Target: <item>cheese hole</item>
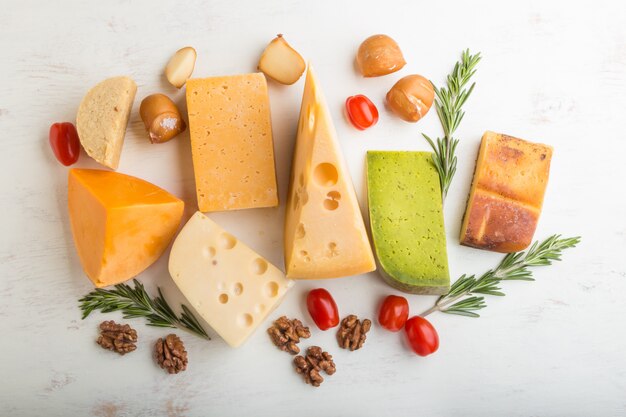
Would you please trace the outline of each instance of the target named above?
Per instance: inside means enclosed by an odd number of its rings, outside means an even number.
[[[211,258],[215,256],[216,255],[216,251],[214,247],[203,248],[203,256],[206,258]]]
[[[304,238],[306,234],[306,231],[303,223],[299,223],[296,230],[296,238],[299,239]]]
[[[260,258],[256,258],[252,263],[252,272],[258,275],[262,275],[263,274],[267,271],[268,267],[268,263],[264,260]]]
[[[308,127],[310,131],[312,131],[314,127],[315,123],[315,116],[311,109],[311,108],[310,104],[307,108],[307,113]]]
[[[254,312],[257,314],[259,314],[265,311],[265,307],[266,308],[264,304],[256,304],[254,308]]]
[[[266,296],[270,298],[274,298],[278,295],[279,287],[278,283],[274,282],[275,281],[271,281],[267,283],[266,283],[264,287],[264,291]]]
[[[242,314],[237,317],[237,324],[242,327],[248,327],[252,326],[254,320],[251,314],[245,313],[246,314]]]
[[[337,201],[333,200],[328,200],[328,199],[324,201],[324,208],[330,211],[336,210],[338,208],[339,204]]]
[[[220,238],[220,246],[225,249],[231,249],[236,245],[237,241],[233,236],[227,233],[222,233],[221,237]]]
[[[318,185],[323,186],[329,187],[335,185],[338,179],[338,173],[336,168],[333,164],[329,163],[322,163],[317,165],[315,169],[313,174],[314,180]]]
[[[223,293],[219,295],[218,300],[221,304],[225,304],[227,303],[229,298],[227,294]]]
[[[299,188],[298,189],[296,195],[296,204],[293,206],[297,209],[298,207],[306,205],[309,199],[307,190],[303,187]]]
[[[337,200],[337,201],[341,199],[341,195],[339,192],[335,191],[330,191],[327,195],[327,197],[328,199]]]
[[[340,193],[336,191],[332,191],[327,194],[327,195],[325,200],[323,204],[326,209],[331,211],[337,209],[339,205],[339,201],[341,197]]]
[[[232,292],[237,296],[242,294],[243,290],[243,286],[242,284],[238,282],[239,283],[234,284]]]

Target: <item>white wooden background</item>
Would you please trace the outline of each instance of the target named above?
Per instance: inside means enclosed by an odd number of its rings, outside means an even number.
[[[626,186],[624,115],[626,111],[626,5],[620,1],[375,1],[185,1],[0,1],[0,127],[1,137],[0,342],[0,416],[213,416],[236,415],[274,416],[323,415],[348,416],[626,416]],[[98,322],[120,316],[96,314],[81,322],[76,300],[92,288],[83,275],[72,244],[66,208],[66,169],[56,162],[47,143],[48,127],[55,121],[73,121],[79,101],[90,86],[111,75],[130,75],[139,85],[119,171],[150,180],[186,200],[186,218],[194,212],[195,198],[188,134],[162,146],[149,144],[138,116],[139,100],[150,93],[165,92],[182,102],[185,95],[166,84],[161,69],[177,48],[192,44],[199,53],[194,77],[252,72],[264,45],[279,32],[316,65],[361,202],[366,201],[363,183],[364,154],[367,149],[428,149],[419,132],[441,133],[434,111],[415,126],[392,117],[382,104],[383,95],[399,76],[418,72],[440,84],[464,48],[482,52],[475,92],[467,104],[467,116],[460,129],[459,168],[445,209],[451,274],[479,273],[497,264],[501,255],[458,246],[457,236],[481,135],[487,128],[555,146],[549,189],[536,238],[556,233],[584,236],[579,248],[566,252],[562,263],[535,271],[536,283],[506,283],[504,298],[490,299],[481,319],[432,315],[442,341],[438,353],[425,359],[412,355],[400,336],[374,327],[363,350],[353,353],[338,350],[332,332],[315,332],[310,342],[334,352],[338,369],[318,390],[304,384],[291,368],[290,356],[275,349],[262,329],[237,351],[230,348],[216,336],[208,343],[181,332],[189,353],[189,370],[176,376],[166,375],[151,359],[153,341],[167,331],[145,327],[141,319],[131,322],[141,335],[137,351],[122,358],[95,345]],[[309,319],[302,303],[308,289],[323,285],[333,293],[343,314],[374,317],[380,298],[394,291],[374,274],[330,281],[298,283],[275,313]],[[215,214],[211,217],[278,265],[282,265],[281,234],[284,209],[267,209]],[[290,88],[271,84],[270,90],[280,195],[284,203],[303,80]],[[374,33],[389,33],[400,43],[408,63],[399,74],[365,80],[355,73],[352,59],[361,40]],[[358,133],[342,117],[343,100],[354,93],[365,93],[378,103],[382,118],[375,128]],[[158,284],[175,305],[183,299],[167,274],[166,255],[139,277],[152,291]],[[411,309],[415,314],[431,305],[435,298],[412,296]],[[96,167],[84,154],[78,166]]]

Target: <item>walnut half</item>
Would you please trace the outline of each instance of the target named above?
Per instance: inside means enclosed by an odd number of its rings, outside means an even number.
[[[349,349],[352,351],[360,349],[363,345],[366,339],[366,333],[371,329],[371,321],[367,319],[360,321],[356,315],[349,315],[343,319],[337,334],[337,339],[340,347],[344,349]]]
[[[171,374],[175,374],[185,370],[188,362],[187,354],[182,341],[179,337],[174,334],[169,334],[164,339],[160,338],[156,343],[155,348],[156,359],[159,366]]]
[[[285,316],[280,316],[267,331],[275,345],[282,350],[293,354],[297,354],[301,351],[297,345],[300,341],[301,337],[303,339],[309,338],[311,334],[309,328],[303,325],[301,321],[297,319],[290,320]]]
[[[320,373],[322,371],[329,375],[335,374],[336,368],[332,357],[329,353],[324,351],[319,346],[313,346],[308,348],[306,355],[306,357],[299,355],[294,358],[294,364],[296,368],[296,372],[303,375],[306,383],[314,386],[315,387],[319,387],[324,380]]]
[[[117,352],[121,355],[134,351],[136,348],[137,336],[137,332],[127,324],[118,324],[113,321],[103,321],[99,327],[101,333],[97,340],[98,344],[105,349]]]

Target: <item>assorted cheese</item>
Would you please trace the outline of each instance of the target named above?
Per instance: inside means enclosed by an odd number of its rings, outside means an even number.
[[[463,245],[505,253],[521,251],[530,245],[538,222],[548,181],[552,151],[550,146],[529,142],[509,136],[488,131],[483,136],[477,162],[472,186],[462,227],[460,240]]]
[[[419,294],[446,294],[449,290],[450,284],[445,235],[441,192],[438,173],[432,163],[432,153],[427,152],[389,151],[368,151],[367,156],[367,179],[370,223],[375,250],[380,266],[379,271],[389,284],[402,291]]]
[[[262,73],[188,80],[186,94],[197,197],[199,210],[203,212],[278,206],[278,201],[273,142],[269,102],[266,80]]]
[[[197,212],[188,222],[180,232],[173,245],[169,261],[169,270],[174,282],[204,320],[232,347],[240,346],[263,322],[268,315],[279,303],[286,292],[293,283],[276,267],[201,213]]]
[[[71,227],[75,245],[84,270],[97,288],[119,283],[134,277],[144,270],[159,258],[168,245],[178,229],[183,212],[184,205],[182,201],[156,186],[138,178],[108,171],[84,169],[71,169],[69,173],[68,192],[68,202]]]
[[[190,47],[179,50],[165,69],[169,81],[178,88],[185,84],[198,209],[175,239],[169,259],[169,271],[177,286],[204,320],[233,348],[242,344],[278,305],[295,279],[337,278],[374,271],[376,265],[357,199],[328,108],[313,69],[309,64],[301,106],[285,214],[284,233],[285,274],[200,212],[278,206],[278,195],[267,79],[260,73],[189,80],[197,53]],[[69,172],[68,203],[72,234],[83,269],[97,288],[132,279],[156,261],[172,240],[183,216],[184,202],[142,179],[107,171],[74,168]],[[440,181],[430,152],[371,151],[367,153],[367,179],[370,226],[381,275],[395,288],[412,294],[448,294],[450,285]],[[501,252],[521,251],[530,245],[540,214],[549,173],[552,147],[487,131],[483,136],[461,233],[461,244]],[[78,136],[85,151],[100,164],[117,170],[127,125],[137,87],[129,77],[113,77],[93,86],[82,100],[77,115]],[[154,142],[164,142],[185,129],[185,123],[174,103],[162,94],[145,98],[140,114]],[[305,60],[278,35],[264,51],[257,68],[282,84],[294,84],[305,70]],[[388,62],[371,62],[366,49],[387,48],[402,68],[404,61],[395,41],[380,36],[370,38],[359,48],[358,64],[365,77],[396,71]],[[424,90],[425,78],[411,75],[398,82],[388,94]],[[166,116],[179,123],[166,133],[157,122]],[[423,98],[427,111],[433,98],[432,87]]]
[[[285,216],[284,245],[286,273],[289,278],[307,279],[332,278],[365,273],[375,269],[375,263],[357,199],[348,170],[343,159],[329,112],[312,68],[309,64],[301,108]]]
[[[87,154],[99,163],[113,169],[117,169],[127,126],[137,88],[136,83],[130,78],[122,76],[104,80],[89,90],[79,106],[76,119],[76,125],[80,141]]]

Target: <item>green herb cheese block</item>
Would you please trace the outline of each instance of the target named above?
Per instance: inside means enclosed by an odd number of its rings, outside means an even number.
[[[375,250],[380,266],[379,271],[391,286],[408,293],[438,295],[447,293],[450,288],[450,283],[443,216],[441,191],[438,174],[432,163],[432,153],[426,152],[392,151],[367,151],[367,180],[370,223]]]

